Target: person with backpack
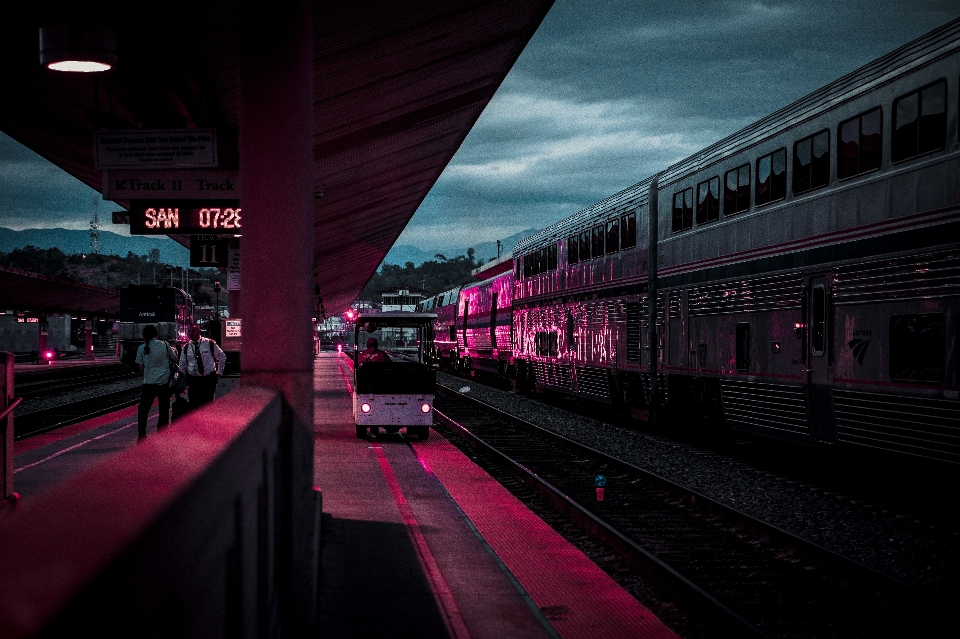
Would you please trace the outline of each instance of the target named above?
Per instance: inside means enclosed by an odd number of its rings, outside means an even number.
[[[226,361],[225,354],[215,341],[201,336],[201,330],[198,324],[192,324],[189,331],[190,341],[184,344],[179,359],[179,369],[187,375],[187,389],[191,410],[210,402],[214,399],[217,384],[222,374]]]
[[[159,411],[157,426],[158,432],[167,426],[170,420],[170,395],[169,380],[172,362],[176,361],[176,353],[170,345],[163,341],[157,339],[158,329],[153,325],[146,325],[142,332],[144,343],[139,346],[135,360],[143,374],[143,381],[138,411],[138,441],[145,439],[148,414],[156,398]]]

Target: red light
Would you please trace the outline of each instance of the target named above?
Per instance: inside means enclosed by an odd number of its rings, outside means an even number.
[[[363,413],[369,413],[371,410],[371,405],[367,403],[363,403],[360,408]]]
[[[55,354],[51,351],[45,351],[44,356],[47,360],[52,360]]]
[[[425,403],[420,407],[422,413],[429,413],[431,409],[431,407],[429,403]]]

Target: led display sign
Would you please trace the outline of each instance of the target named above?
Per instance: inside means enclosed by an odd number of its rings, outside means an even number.
[[[131,235],[165,235],[174,234],[237,235],[242,233],[242,211],[238,200],[159,200],[155,201],[131,200],[129,213],[130,229]]]

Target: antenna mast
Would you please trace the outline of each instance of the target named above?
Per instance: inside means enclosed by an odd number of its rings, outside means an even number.
[[[93,202],[93,217],[90,223],[90,244],[91,254],[98,255],[100,254],[100,225],[98,211],[99,198],[95,195],[92,198]]]

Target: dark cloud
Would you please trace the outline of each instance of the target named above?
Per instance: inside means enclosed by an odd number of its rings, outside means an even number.
[[[754,2],[722,1],[676,2],[629,0],[558,0],[471,133],[407,227],[399,242],[429,249],[463,246],[465,236],[475,243],[507,237],[525,228],[546,226],[636,182],[960,15],[960,4],[953,0],[901,0]],[[92,191],[0,133],[0,227],[49,226],[86,227],[90,220]]]
[[[496,239],[525,228],[546,226],[642,179],[960,15],[960,3],[943,1],[781,2],[714,2],[676,3],[630,0],[588,3],[558,0],[479,121],[401,236],[400,243],[427,247],[444,245],[452,235],[475,234],[476,242]]]
[[[93,197],[100,198],[97,192],[4,134],[0,133],[0,227],[21,230],[31,228],[64,228],[76,230],[88,229],[93,215]],[[105,202],[101,200],[98,206],[103,229],[123,235],[129,235],[128,227],[122,226],[112,227],[110,212],[122,209],[113,202]]]

